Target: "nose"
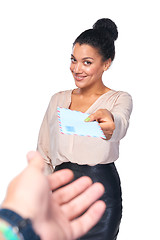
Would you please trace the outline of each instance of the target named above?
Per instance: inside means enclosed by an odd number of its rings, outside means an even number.
[[[74,65],[73,72],[77,74],[82,73],[82,67],[81,63],[77,63]]]

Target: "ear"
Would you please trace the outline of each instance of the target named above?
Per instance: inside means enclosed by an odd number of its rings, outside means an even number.
[[[106,71],[110,66],[112,61],[110,57],[109,59],[105,61],[104,66],[104,71]]]

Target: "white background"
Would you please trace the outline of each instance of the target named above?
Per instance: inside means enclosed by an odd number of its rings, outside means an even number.
[[[74,82],[69,70],[71,50],[74,39],[83,31],[91,27],[97,19],[105,17],[111,18],[118,25],[119,37],[116,43],[116,57],[111,68],[104,74],[104,83],[110,88],[129,92],[133,96],[134,107],[127,136],[121,141],[120,152],[120,157],[116,164],[120,175],[123,189],[124,209],[122,222],[118,240],[160,239],[159,226],[160,202],[159,191],[159,160],[159,125],[160,121],[159,106],[159,82],[160,78],[159,69],[160,43],[159,22],[160,22],[158,1],[137,0],[131,1],[126,0],[98,1],[87,0],[76,1],[70,0],[66,1],[16,0],[12,1],[0,0],[0,7],[0,202],[3,200],[7,186],[10,180],[26,166],[26,152],[36,149],[37,140],[39,128],[50,99],[55,92],[62,90],[74,88]]]

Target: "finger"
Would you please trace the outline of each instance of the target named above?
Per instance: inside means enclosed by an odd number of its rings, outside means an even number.
[[[85,120],[87,122],[96,121],[100,122],[104,122],[104,123],[109,121],[110,122],[114,122],[114,118],[111,112],[110,112],[106,109],[100,109],[98,110],[92,114],[88,116]]]
[[[73,239],[76,239],[87,233],[91,228],[95,226],[95,225],[101,218],[104,213],[106,206],[104,202],[99,200],[90,207],[82,216],[71,222],[71,226],[73,234]]]
[[[70,220],[75,218],[79,216],[85,211],[92,204],[103,195],[104,191],[104,186],[100,183],[97,182],[97,183],[92,184],[89,188],[78,196],[68,203],[63,205],[62,208],[62,212],[63,210],[65,214]]]
[[[52,174],[48,176],[49,186],[50,186],[50,190],[52,190],[52,191],[68,183],[72,180],[74,176],[73,172],[69,169],[64,169],[57,171]]]
[[[41,154],[35,151],[30,151],[29,153],[28,151],[27,157],[27,161],[28,159],[29,166],[33,166],[37,168],[38,169],[43,170],[44,168],[44,162],[42,156],[40,155]]]
[[[114,123],[110,123],[106,122],[107,123],[101,123],[99,124],[107,140],[110,140],[113,134],[115,128],[115,124]]]
[[[92,114],[88,116],[84,121],[87,122],[91,122],[97,120],[96,115]]]
[[[112,134],[115,129],[115,123],[113,122],[107,122],[107,121],[103,123],[99,123],[100,126],[103,131],[107,131],[107,134]]]
[[[53,195],[53,200],[59,203],[59,204],[63,204],[68,202],[82,193],[92,184],[92,180],[88,177],[86,176],[84,176],[78,179],[66,186],[56,191]]]
[[[87,122],[97,121],[100,122],[102,121],[103,123],[103,118],[106,117],[106,110],[102,109],[97,110],[95,113],[94,113],[88,116],[85,120]]]
[[[105,138],[102,139],[106,140],[110,140],[113,134],[108,134],[104,132]]]

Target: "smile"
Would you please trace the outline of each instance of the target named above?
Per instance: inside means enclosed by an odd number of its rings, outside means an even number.
[[[87,77],[85,76],[75,75],[74,73],[74,79],[78,81],[81,81],[85,79]]]

